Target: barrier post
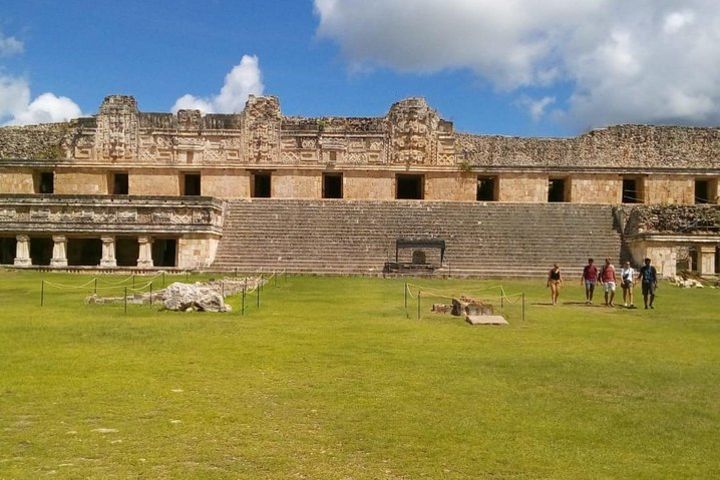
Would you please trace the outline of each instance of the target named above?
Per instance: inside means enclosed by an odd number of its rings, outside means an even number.
[[[500,304],[501,308],[504,308],[504,295],[502,291],[501,290],[500,297]]]
[[[407,282],[405,282],[404,287],[404,305],[406,310],[407,310],[408,304],[408,286]]]
[[[525,320],[525,294],[523,291],[522,295],[521,310],[521,316],[523,323]]]
[[[124,313],[127,314],[127,287],[124,287]]]
[[[262,287],[262,283],[259,283],[257,286],[257,306],[259,309],[260,305],[260,295]],[[261,278],[262,280],[262,275]]]
[[[44,280],[41,280],[41,293],[40,306],[42,307],[44,304]]]
[[[150,304],[152,307],[153,303],[153,285],[152,280],[149,286],[150,290]]]
[[[246,285],[243,286],[242,295],[242,300],[241,315],[243,315],[243,317],[245,313],[246,293]]]
[[[97,292],[97,287],[98,281],[97,276],[94,280],[94,293],[96,296]]]
[[[420,320],[421,300],[421,290],[418,290],[417,299],[417,320]]]
[[[135,289],[135,276],[134,272],[131,276],[132,280],[132,289]]]

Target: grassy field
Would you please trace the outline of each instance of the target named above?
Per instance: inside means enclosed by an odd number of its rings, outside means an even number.
[[[459,319],[430,313],[430,299],[424,301],[419,322],[412,298],[408,316],[403,307],[403,281],[361,278],[293,278],[264,290],[261,309],[250,306],[245,316],[238,315],[238,298],[230,299],[236,311],[229,314],[174,313],[132,304],[126,316],[121,305],[85,305],[83,299],[93,286],[63,292],[48,285],[44,305],[40,308],[40,279],[79,286],[91,277],[51,274],[0,272],[0,479],[73,478],[202,478],[415,479],[508,478],[597,479],[720,478],[720,290],[684,290],[662,285],[653,311],[583,306],[580,285],[565,287],[557,307],[547,306],[549,295],[542,282],[503,281],[508,292],[527,292],[526,320],[521,321],[518,304],[507,307],[510,327],[470,327]],[[424,288],[447,292],[477,292],[498,282],[454,281],[423,281]],[[100,286],[123,278],[100,279]]]

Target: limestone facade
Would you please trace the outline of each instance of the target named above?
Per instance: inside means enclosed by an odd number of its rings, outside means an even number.
[[[385,116],[364,118],[344,117],[308,118],[284,116],[277,97],[250,97],[242,113],[202,115],[198,110],[181,110],[177,114],[140,112],[134,97],[115,95],[106,98],[95,116],[57,124],[0,128],[0,234],[16,243],[16,266],[32,265],[32,251],[58,268],[78,261],[79,256],[108,269],[130,261],[137,268],[155,268],[169,262],[179,268],[201,268],[212,263],[222,233],[223,201],[267,196],[282,199],[340,198],[350,201],[408,199],[455,202],[546,203],[551,201],[590,204],[693,205],[697,203],[719,204],[720,129],[626,125],[591,131],[574,138],[522,138],[455,133],[453,124],[441,118],[422,98],[409,98],[393,104]],[[661,242],[638,236],[632,238],[637,255],[669,248]],[[672,263],[671,257],[658,253],[657,260]]]

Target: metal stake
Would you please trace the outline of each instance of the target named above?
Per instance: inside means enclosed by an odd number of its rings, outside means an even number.
[[[98,281],[97,276],[94,280],[94,294],[97,294],[97,287]]]
[[[42,307],[44,304],[44,280],[41,280],[41,297],[40,306]]]
[[[241,313],[244,317],[245,312],[246,294],[246,285],[243,286],[242,295],[242,306]]]
[[[421,290],[418,290],[417,299],[417,320],[420,320],[421,299]]]
[[[405,309],[407,309],[408,303],[408,286],[407,282],[405,282],[404,287],[404,303]]]
[[[127,314],[127,287],[124,287],[124,313]]]
[[[523,291],[522,295],[521,312],[522,320],[524,323],[525,319],[525,294]]]

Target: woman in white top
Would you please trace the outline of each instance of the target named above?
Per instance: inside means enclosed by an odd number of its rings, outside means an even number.
[[[630,265],[630,261],[625,261],[621,273],[624,307],[635,308],[634,303],[634,284],[636,276],[636,272]]]

